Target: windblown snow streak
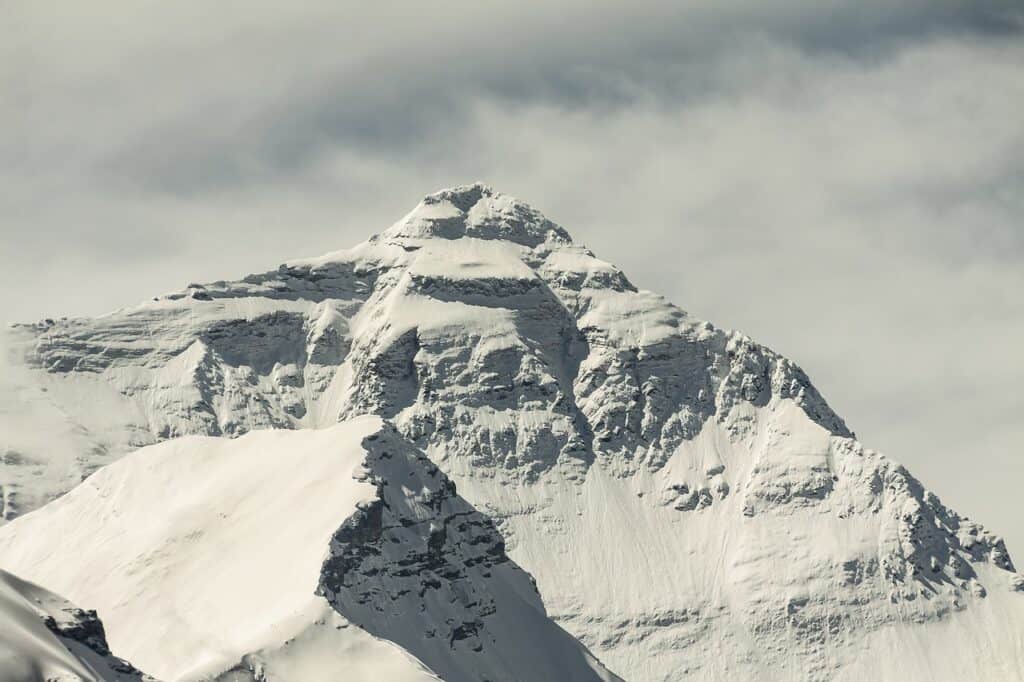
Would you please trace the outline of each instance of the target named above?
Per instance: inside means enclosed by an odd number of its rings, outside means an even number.
[[[477,183],[432,194],[398,223],[351,250],[287,264],[268,274],[198,285],[98,319],[46,321],[13,329],[18,366],[3,414],[12,431],[0,470],[4,519],[16,518],[73,487],[84,476],[139,446],[191,433],[233,437],[259,428],[319,428],[370,413],[387,420],[387,452],[369,444],[368,468],[378,499],[336,532],[319,590],[348,619],[409,649],[443,675],[461,675],[430,662],[444,648],[488,651],[506,635],[474,614],[492,607],[472,586],[507,565],[498,530],[512,559],[534,575],[548,613],[612,669],[633,681],[699,678],[826,679],[867,675],[911,679],[1024,676],[1024,584],[1000,539],[945,506],[902,467],[860,444],[796,365],[744,336],[695,319],[655,294],[636,289],[622,272],[572,241],[567,232],[525,204]],[[427,601],[427,613],[453,603],[449,630],[394,631],[394,614],[411,612],[410,599]],[[457,485],[462,501],[426,466],[416,471],[417,486],[404,492],[396,462],[416,461],[422,451]],[[899,665],[863,655],[881,641],[902,652]],[[49,429],[45,445],[32,435],[32,423]],[[462,556],[470,565],[447,565],[449,556]]]

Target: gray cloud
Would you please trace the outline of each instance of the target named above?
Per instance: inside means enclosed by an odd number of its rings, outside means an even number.
[[[757,82],[771,65],[738,63],[753,43],[777,41],[819,54],[824,61],[836,55],[871,61],[900,48],[906,40],[948,35],[1005,33],[1020,30],[1011,2],[834,2],[820,4],[725,2],[710,10],[701,3],[642,3],[625,11],[616,3],[524,3],[517,7],[448,3],[417,10],[386,5],[355,10],[332,3],[312,3],[301,13],[283,11],[272,4],[233,5],[213,15],[195,2],[56,18],[38,4],[25,5],[23,22],[12,21],[6,57],[25,68],[15,74],[29,99],[57,108],[68,98],[74,120],[34,120],[33,142],[50,143],[51,149],[29,149],[46,157],[74,145],[116,176],[156,191],[198,192],[289,176],[336,145],[409,154],[466,123],[466,101],[478,97],[520,104],[534,102],[587,110],[631,107],[639,97],[674,103]]]
[[[274,3],[106,3],[110,10],[68,9],[59,17],[40,3],[16,3],[0,34],[0,225],[6,245],[1,280],[4,321],[70,314],[95,314],[192,281],[233,276],[355,243],[395,220],[429,190],[478,178],[534,203],[639,283],[718,323],[742,329],[801,362],[865,441],[901,460],[952,504],[1008,535],[1011,550],[1024,547],[1024,526],[1013,504],[1022,474],[1024,360],[1017,349],[1024,337],[1024,99],[1022,25],[1018,2],[820,2],[639,3],[518,3],[506,6],[454,3],[408,8],[386,3],[356,8],[311,1],[298,13]]]

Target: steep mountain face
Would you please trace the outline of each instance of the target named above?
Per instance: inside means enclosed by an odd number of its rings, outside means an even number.
[[[694,319],[655,294],[637,290],[620,270],[600,260],[533,208],[478,184],[432,194],[398,223],[360,246],[237,281],[198,285],[98,319],[49,321],[13,329],[16,387],[0,415],[13,427],[1,470],[5,518],[14,518],[70,489],[86,474],[141,445],[187,434],[234,436],[259,428],[319,428],[366,413],[390,422],[392,450],[421,450],[457,484],[461,496],[495,521],[514,560],[534,575],[549,614],[612,669],[630,680],[677,679],[687,673],[701,678],[826,679],[872,675],[924,679],[1024,672],[1024,585],[999,538],[947,508],[901,467],[859,443],[796,365],[745,337]],[[330,601],[334,584],[365,584],[347,566],[365,565],[389,580],[406,580],[433,566],[431,537],[409,571],[385,549],[408,544],[387,539],[381,507],[335,538],[368,538],[369,554],[341,554],[339,573],[319,586]],[[368,602],[346,602],[355,621],[375,635],[373,580],[357,590]],[[899,647],[902,662],[894,668],[861,652],[884,643]],[[50,437],[44,447],[32,436],[31,424],[46,424]],[[464,631],[469,648],[488,641],[472,625]],[[469,534],[453,542],[475,547]]]
[[[0,569],[0,678],[7,682],[35,682],[40,679],[49,682],[145,682],[152,679],[110,652],[104,628],[94,611],[85,611],[47,590]]]
[[[0,529],[0,562],[94,606],[104,615],[112,644],[164,680],[222,679],[227,680],[435,680],[434,672],[449,681],[554,679],[615,680],[577,641],[548,619],[531,577],[507,558],[502,540],[491,522],[459,497],[452,482],[378,417],[366,416],[319,431],[257,431],[234,440],[192,437],[146,447],[101,470],[59,500]]]

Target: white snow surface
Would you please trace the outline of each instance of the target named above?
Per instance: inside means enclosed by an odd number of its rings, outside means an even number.
[[[656,294],[637,290],[619,269],[598,258],[534,208],[479,183],[431,194],[403,219],[361,245],[232,282],[200,284],[100,318],[48,321],[15,327],[0,420],[8,436],[0,469],[3,519],[15,519],[72,488],[85,476],[140,446],[193,434],[233,438],[257,429],[322,429],[368,413],[387,421],[389,449],[425,454],[455,482],[462,497],[498,524],[512,559],[534,575],[548,613],[612,670],[629,680],[722,679],[1024,679],[1024,585],[1000,537],[951,510],[895,462],[862,445],[795,364],[746,337],[697,320]],[[379,637],[394,631],[359,610],[372,602],[384,586],[361,578],[333,598]],[[49,504],[0,534],[13,550],[30,534],[16,529],[51,509]],[[441,606],[413,590],[393,602],[426,613]],[[402,582],[394,566],[361,555],[350,560]],[[186,459],[196,439],[161,444]],[[465,639],[472,646],[509,635],[489,630]],[[384,459],[376,467],[379,481],[401,476]],[[429,494],[404,513],[426,515]],[[498,547],[486,523],[474,515],[476,529]],[[392,536],[397,549],[425,538]],[[417,566],[434,571],[429,550]]]
[[[66,496],[5,528],[0,561],[101,609],[112,645],[163,680],[194,679],[215,675],[236,666],[249,653],[275,648],[326,621],[331,608],[314,591],[331,533],[354,511],[356,503],[372,500],[375,488],[352,477],[362,462],[361,438],[377,427],[373,419],[364,419],[325,431],[256,431],[236,440],[191,436],[143,449],[98,472]],[[355,627],[337,630],[325,624],[339,644],[388,667],[396,667],[411,680],[418,666],[394,646],[383,645]]]
[[[96,641],[96,615],[84,612],[61,597],[35,584],[25,581],[6,571],[0,570],[0,678],[5,682],[69,682],[74,681],[97,682],[138,682],[150,679],[111,654],[102,641]]]
[[[163,680],[234,679],[285,680],[426,680],[437,678],[409,653],[353,624],[333,607],[346,600],[347,585],[326,597],[319,594],[329,550],[348,550],[335,531],[378,501],[375,464],[369,461],[364,443],[381,439],[382,419],[368,415],[321,430],[251,432],[237,439],[190,436],[146,447],[100,470],[66,495],[0,530],[0,564],[63,590],[102,613],[111,646]],[[341,608],[372,631],[421,651],[450,680],[555,679],[611,679],[574,640],[547,619],[527,575],[505,559],[482,575],[464,575],[454,590],[474,593],[474,602],[493,601],[473,626],[496,636],[477,653],[454,644],[448,625],[456,600],[450,593],[421,619],[435,629],[440,646],[424,650],[410,614],[397,621],[359,611],[358,603]],[[417,475],[442,477],[428,460],[392,451],[383,456],[407,498],[417,493]],[[381,585],[396,592],[404,586],[397,578]],[[462,502],[459,517],[471,519],[471,509]],[[461,554],[452,560],[459,563],[474,557]]]

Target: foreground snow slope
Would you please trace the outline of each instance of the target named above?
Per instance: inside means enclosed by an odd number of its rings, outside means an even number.
[[[192,433],[233,436],[264,426],[308,429],[371,412],[392,422],[398,436],[428,455],[456,482],[467,500],[494,519],[508,540],[511,556],[535,576],[550,614],[614,670],[633,680],[677,679],[687,671],[702,678],[827,679],[870,672],[902,679],[949,677],[965,666],[981,677],[1022,673],[1023,585],[1000,538],[944,506],[901,466],[860,444],[796,365],[744,336],[695,319],[655,294],[636,289],[622,272],[572,241],[567,233],[528,205],[477,184],[432,194],[399,222],[357,247],[234,281],[194,286],[97,319],[46,321],[12,330],[18,369],[6,417],[13,431],[1,470],[5,517],[14,518],[73,486],[82,476],[140,445]],[[867,659],[862,652],[881,643],[906,654],[909,667]],[[31,422],[51,424],[54,438],[43,448],[20,426]]]
[[[69,682],[73,681],[98,682],[138,682],[150,679],[126,662],[111,654],[106,642],[103,627],[94,612],[84,611],[45,589],[0,569],[0,680],[7,682]]]
[[[100,471],[65,496],[0,530],[0,563],[95,606],[105,620],[112,645],[164,680],[201,679],[228,673],[228,679],[364,679],[427,680],[435,677],[393,642],[409,650],[448,680],[611,679],[577,642],[547,619],[529,576],[508,560],[492,524],[456,496],[452,486],[429,460],[404,443],[376,417],[363,417],[324,430],[252,432],[236,440],[190,437],[144,448]]]

